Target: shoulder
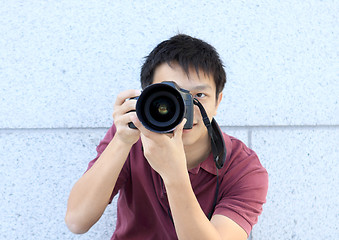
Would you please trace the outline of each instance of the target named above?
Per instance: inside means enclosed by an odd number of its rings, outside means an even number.
[[[232,136],[226,134],[226,133],[222,133],[224,138],[227,151],[226,160],[226,168],[231,168],[235,166],[236,165],[242,165],[242,167],[254,167],[259,168],[265,171],[266,172],[265,168],[262,165],[256,152],[250,148],[244,143],[240,140]]]
[[[267,194],[268,186],[268,173],[261,163],[258,156],[256,152],[248,147],[241,141],[234,137],[224,134],[225,142],[227,150],[227,154],[225,167],[222,171],[222,179],[224,186],[230,192],[234,191],[239,193],[239,189],[247,189],[248,193],[252,192],[253,195],[259,194],[262,201],[264,202]]]

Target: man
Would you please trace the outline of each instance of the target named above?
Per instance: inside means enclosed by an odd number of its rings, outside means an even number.
[[[224,166],[218,170],[213,158],[211,140],[198,106],[194,106],[193,128],[184,130],[185,118],[172,133],[163,134],[154,132],[145,128],[136,115],[136,100],[129,100],[141,94],[136,90],[128,90],[118,94],[114,107],[113,118],[115,122],[97,148],[98,155],[89,165],[88,170],[76,183],[70,193],[65,221],[70,230],[75,233],[85,233],[97,222],[114,196],[119,192],[117,226],[111,239],[246,239],[262,210],[266,197],[268,185],[268,174],[260,163],[255,153],[234,137],[222,134],[227,152]],[[149,85],[166,81],[173,81],[182,88],[187,90],[202,104],[211,122],[222,99],[222,90],[226,81],[226,76],[222,63],[216,50],[204,41],[181,34],[159,44],[146,59],[141,71],[141,84],[143,89]],[[133,122],[137,129],[130,128],[128,122]]]

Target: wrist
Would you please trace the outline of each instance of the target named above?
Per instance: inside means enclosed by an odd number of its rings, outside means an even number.
[[[123,149],[128,149],[130,150],[132,146],[133,146],[136,141],[132,141],[122,136],[117,132],[113,138],[111,142],[111,143],[120,147]]]
[[[173,172],[173,174],[167,173],[168,174],[163,174],[162,178],[165,186],[167,187],[165,188],[182,188],[185,183],[190,183],[189,175],[187,169],[185,168],[186,169],[181,169]]]

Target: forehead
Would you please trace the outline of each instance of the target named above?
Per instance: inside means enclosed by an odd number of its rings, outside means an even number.
[[[214,91],[216,87],[212,76],[205,73],[200,69],[197,73],[196,68],[190,67],[187,74],[185,71],[178,63],[173,62],[169,64],[167,63],[163,63],[156,67],[153,77],[153,83],[159,83],[165,81],[173,81],[177,83],[180,87],[185,89],[190,90],[201,87],[209,88]]]

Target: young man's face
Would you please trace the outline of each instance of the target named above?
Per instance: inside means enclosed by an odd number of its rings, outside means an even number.
[[[203,73],[205,72],[199,71],[199,76],[194,68],[189,68],[189,74],[187,75],[185,71],[181,67],[181,66],[174,62],[170,67],[167,63],[163,63],[156,68],[154,74],[153,79],[153,83],[160,83],[164,81],[172,81],[177,83],[180,87],[190,91],[194,98],[196,98],[201,102],[204,107],[207,114],[210,120],[216,115],[219,104],[222,98],[222,94],[221,92],[217,98],[216,95],[216,88],[215,83],[212,76],[208,76]],[[196,105],[194,108],[193,129],[184,129],[183,134],[183,143],[185,147],[187,147],[201,144],[206,142],[208,138],[207,130],[202,120],[201,114],[199,109]]]

